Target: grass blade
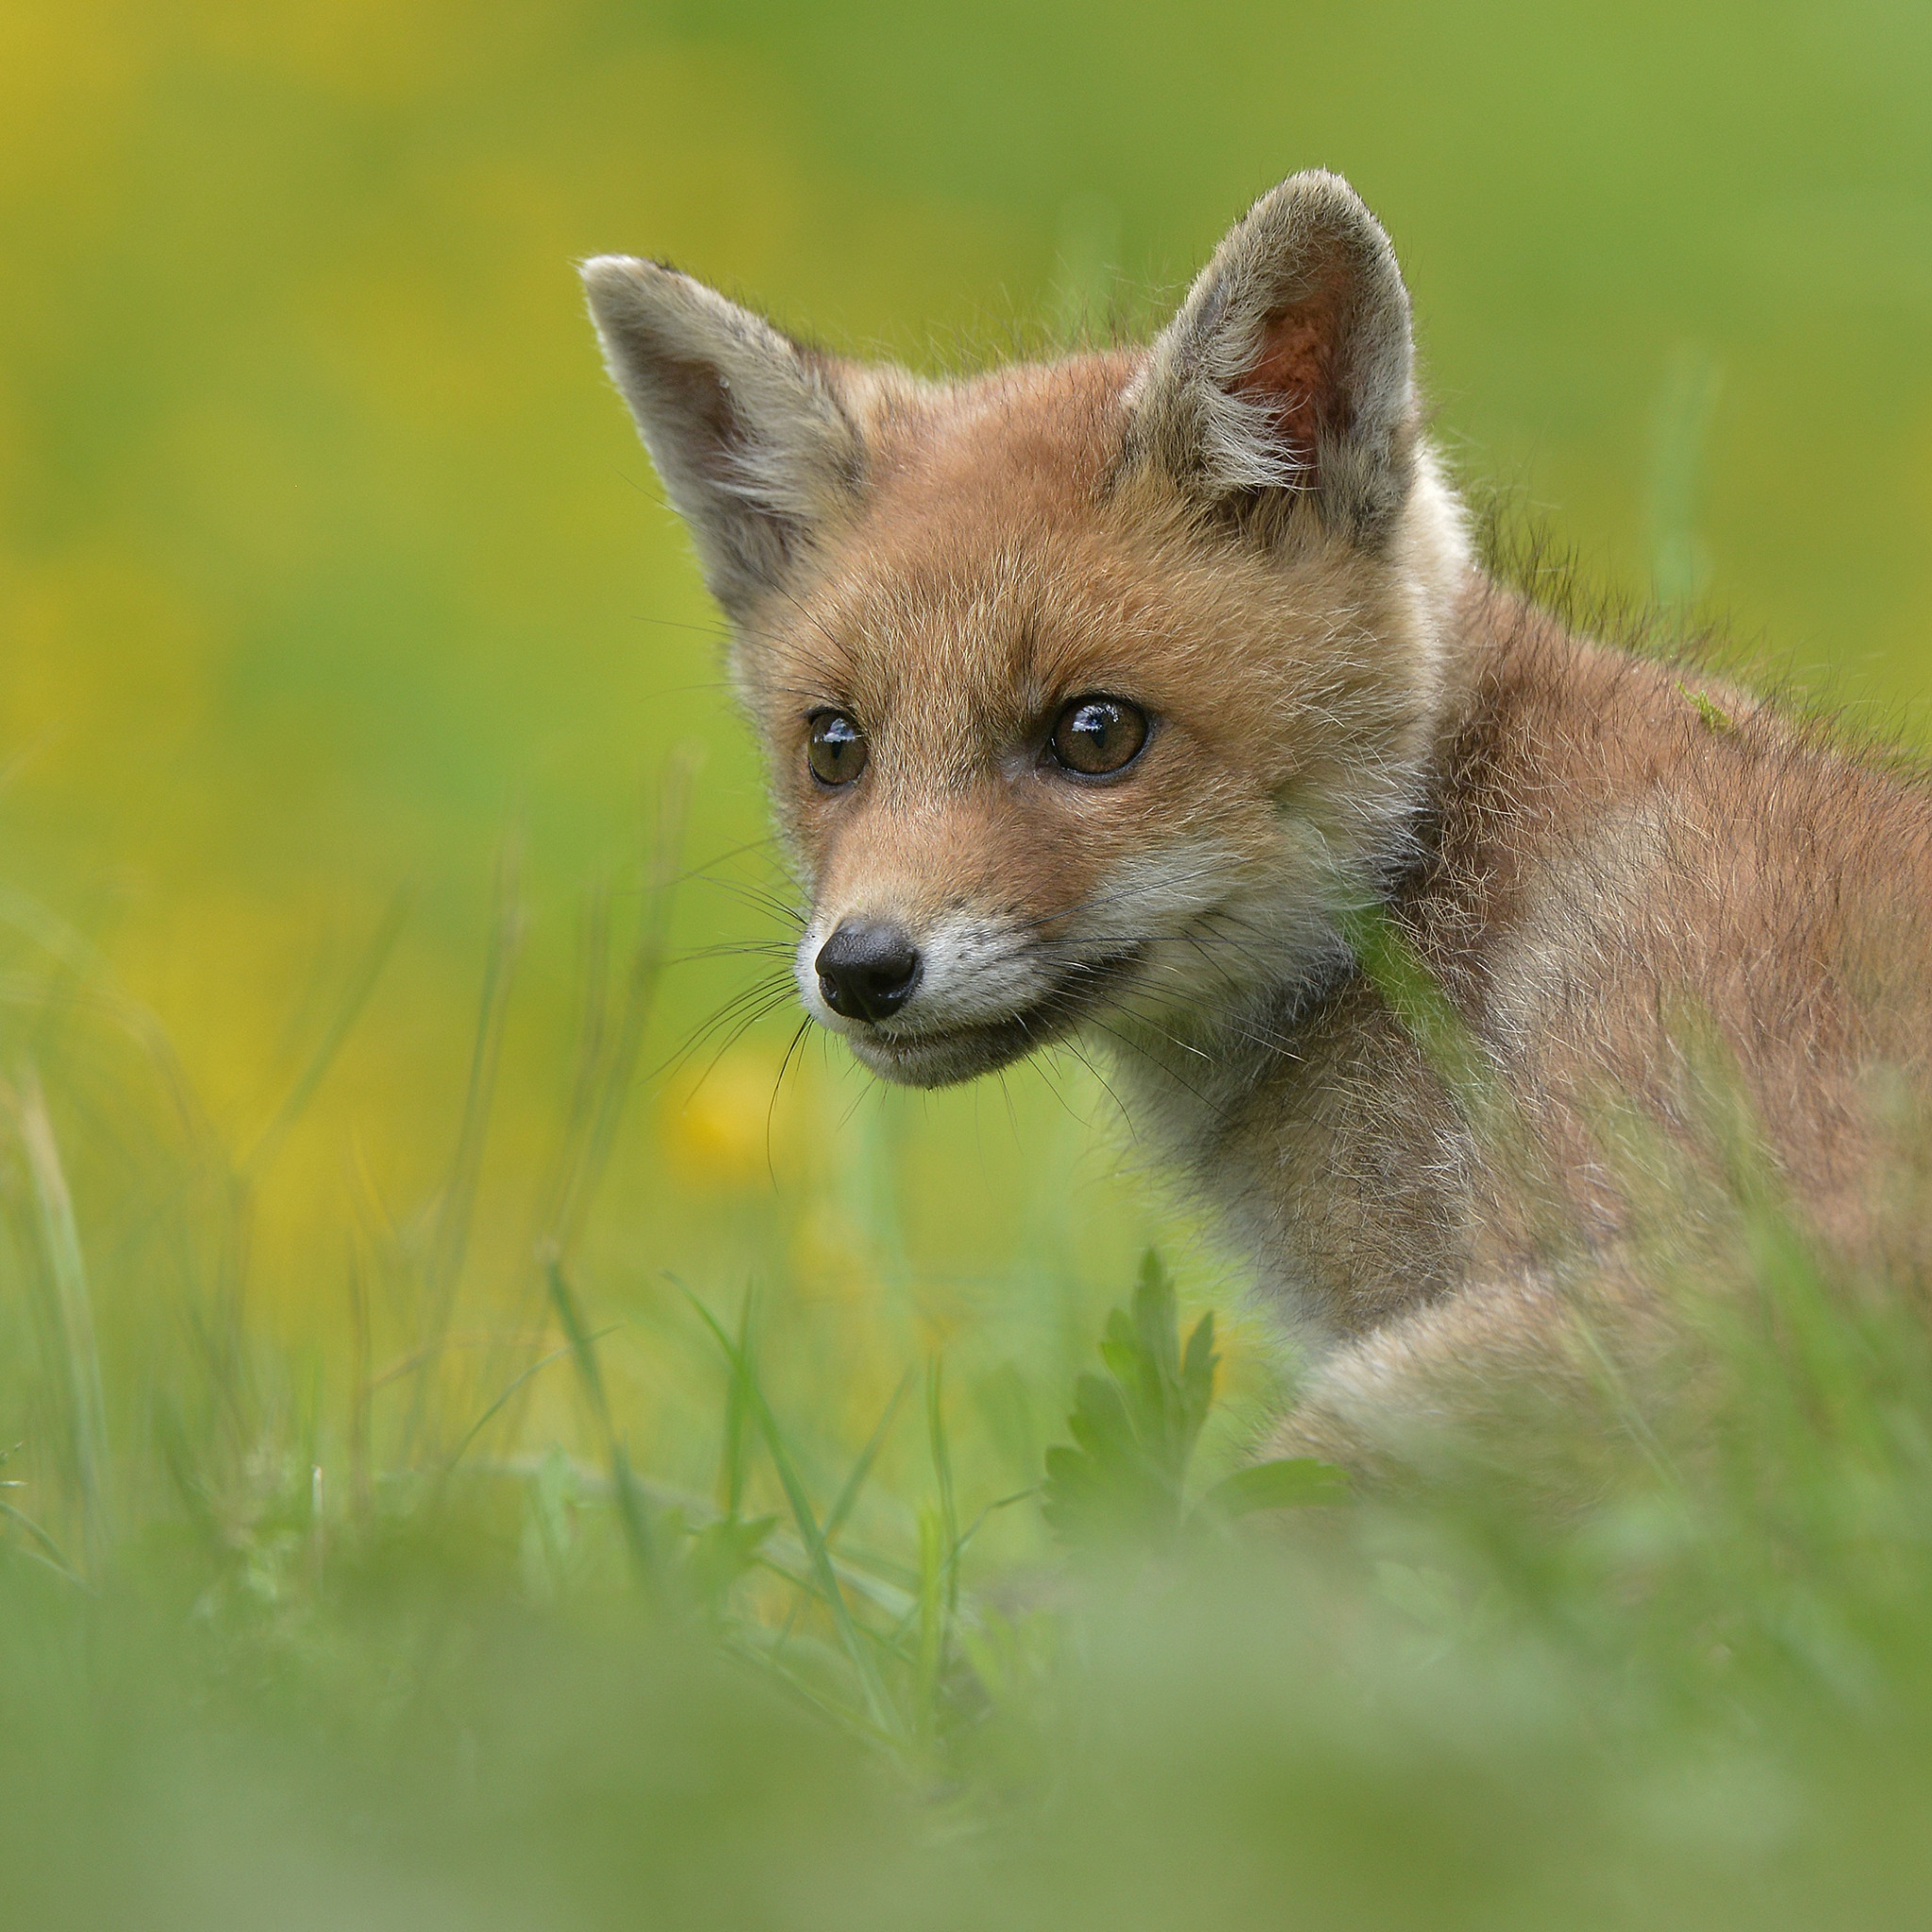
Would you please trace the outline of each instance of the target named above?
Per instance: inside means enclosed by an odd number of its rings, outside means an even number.
[[[666,766],[659,797],[653,853],[648,869],[644,902],[627,969],[623,1003],[589,1116],[587,1132],[563,1184],[553,1236],[559,1252],[568,1253],[590,1210],[605,1175],[635,1079],[636,1070],[668,957],[670,924],[691,778],[696,769],[697,754],[690,745],[675,749]]]
[[[546,1261],[545,1279],[552,1305],[568,1340],[568,1351],[575,1356],[579,1374],[591,1395],[603,1431],[608,1435],[611,1425],[609,1410],[594,1344],[597,1338],[587,1329],[574,1295],[556,1257]]]
[[[509,992],[522,940],[522,915],[517,896],[517,853],[512,841],[499,855],[491,937],[458,1143],[441,1200],[425,1273],[422,1333],[424,1366],[415,1384],[404,1441],[405,1459],[427,1416],[435,1376],[464,1263],[506,1024]]]
[[[825,1603],[860,1687],[872,1723],[891,1736],[900,1738],[903,1729],[846,1601],[821,1526],[811,1507],[774,1416],[758,1383],[733,1339],[697,1296],[680,1283],[679,1287],[716,1341],[735,1374],[743,1378],[747,1404],[762,1436],[806,1550],[816,1587]]]
[[[446,1470],[454,1470],[473,1441],[508,1403],[521,1388],[543,1369],[566,1357],[579,1354],[574,1339],[560,1348],[553,1351],[523,1370],[484,1411],[466,1433],[450,1457]],[[592,1344],[616,1330],[616,1324],[611,1324],[586,1338]]]
[[[734,1520],[741,1510],[749,1465],[749,1415],[744,1396],[743,1378],[735,1373],[727,1384],[720,1473],[720,1491],[724,1513]],[[756,1299],[753,1288],[748,1285],[741,1302],[738,1332],[738,1344],[741,1359],[755,1367],[754,1328]]]
[[[957,1616],[958,1593],[958,1555],[960,1541],[950,1452],[943,1414],[943,1359],[936,1354],[929,1358],[926,1381],[926,1414],[930,1452],[940,1495],[940,1522],[945,1542],[946,1606],[948,1618]],[[924,1564],[924,1545],[922,1541],[922,1574]]]
[[[246,1155],[238,1162],[238,1171],[246,1175],[258,1174],[267,1164],[317,1091],[377,984],[405,924],[414,891],[407,885],[395,893],[355,969],[331,1019],[295,1081]]]
[[[612,1490],[625,1537],[641,1578],[653,1595],[660,1594],[664,1580],[647,1500],[630,1464],[626,1445],[615,1432],[595,1344],[610,1329],[591,1333],[558,1263],[553,1256],[545,1266],[545,1279],[553,1307],[564,1330],[580,1375],[590,1392],[604,1435],[611,1469]]]
[[[0,1520],[11,1524],[26,1536],[33,1546],[25,1553],[42,1562],[77,1587],[86,1589],[86,1582],[48,1533],[13,1505],[0,1498]]]
[[[49,1340],[58,1357],[57,1376],[65,1399],[70,1444],[90,1573],[97,1574],[108,1544],[106,1404],[87,1272],[72,1201],[52,1124],[37,1074],[28,1067],[14,1097],[17,1123],[30,1174],[38,1231],[51,1293]]]
[[[824,1535],[829,1545],[849,1516],[883,1446],[903,1398],[910,1385],[912,1371],[908,1368],[892,1393],[879,1421],[853,1466],[824,1521]]]
[[[936,1728],[938,1694],[947,1640],[947,1582],[951,1554],[942,1512],[928,1506],[918,1511],[920,1575],[915,1711],[920,1736],[929,1739]]]

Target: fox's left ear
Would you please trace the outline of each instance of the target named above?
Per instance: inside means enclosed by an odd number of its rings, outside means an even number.
[[[1291,177],[1262,197],[1226,236],[1162,335],[1130,394],[1133,453],[1212,501],[1267,508],[1311,500],[1327,525],[1374,548],[1407,497],[1414,475],[1416,422],[1409,301],[1388,237],[1351,186],[1332,173],[1307,172]]]

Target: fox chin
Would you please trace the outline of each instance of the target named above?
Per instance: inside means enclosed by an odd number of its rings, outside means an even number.
[[[1869,1213],[1879,1074],[1923,1087],[1932,816],[1922,786],[1726,685],[1577,634],[1486,574],[1424,425],[1407,291],[1385,230],[1341,178],[1309,172],[1281,182],[1235,225],[1154,341],[945,381],[826,354],[662,262],[602,256],[581,269],[604,356],[729,624],[731,675],[766,754],[775,821],[812,908],[794,966],[803,1005],[880,1078],[928,1088],[972,1079],[1074,1034],[1108,1054],[1131,1113],[1302,1337],[1315,1368],[1274,1445],[1382,1472],[1517,1400],[1532,1414],[1573,1413],[1598,1398],[1605,1348],[1633,1370],[1669,1351],[1669,1297],[1639,1262],[1645,1207],[1606,1147],[1607,1093],[1674,1140],[1696,1175],[1700,1074],[1679,1024],[1688,1011],[1715,1038],[1778,1174],[1820,1232],[1857,1254],[1883,1245]],[[1423,985],[1511,1124],[1477,1103],[1402,987]],[[1716,1245],[1721,1216],[1704,1207],[1676,1222]]]

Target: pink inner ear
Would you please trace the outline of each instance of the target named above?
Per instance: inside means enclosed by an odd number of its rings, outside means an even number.
[[[1265,407],[1278,435],[1302,463],[1312,470],[1321,432],[1344,427],[1337,419],[1341,399],[1333,360],[1342,324],[1342,299],[1331,285],[1322,284],[1303,299],[1267,317],[1255,360],[1237,385],[1238,393]]]

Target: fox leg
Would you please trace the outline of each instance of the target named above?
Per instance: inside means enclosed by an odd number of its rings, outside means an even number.
[[[1481,1282],[1445,1295],[1342,1346],[1321,1363],[1266,1444],[1270,1456],[1312,1456],[1339,1465],[1377,1489],[1487,1472],[1521,1488],[1583,1499],[1605,1485],[1636,1446],[1641,1453],[1655,1445],[1649,1419],[1666,1351],[1666,1325],[1656,1301],[1622,1268],[1601,1266],[1561,1277],[1537,1272]]]

